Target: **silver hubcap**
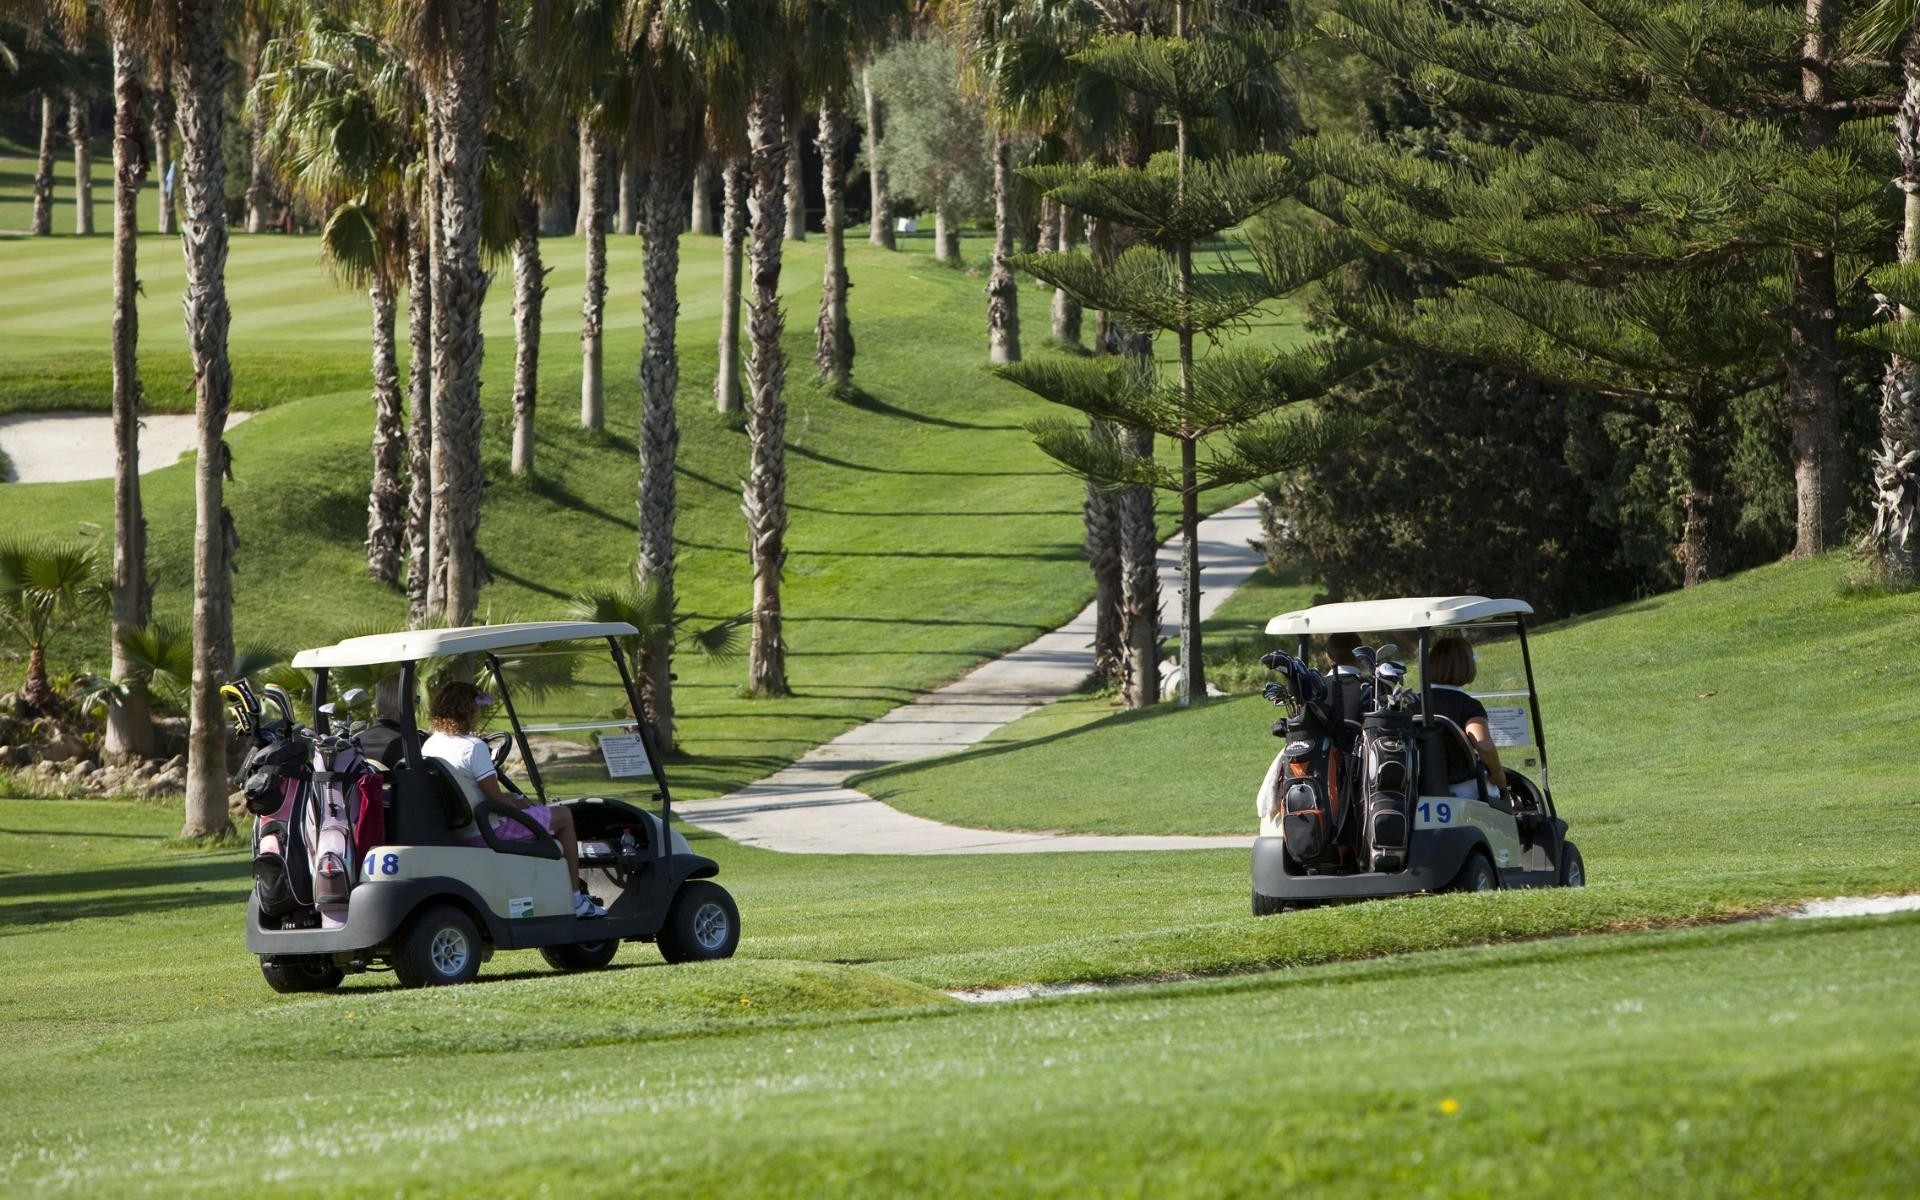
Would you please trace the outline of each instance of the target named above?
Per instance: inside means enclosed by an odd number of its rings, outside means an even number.
[[[1477,892],[1491,891],[1495,889],[1496,884],[1491,872],[1483,866],[1477,874],[1472,891]]]
[[[1567,885],[1577,887],[1584,886],[1584,874],[1583,865],[1576,861],[1569,867]]]
[[[464,971],[472,954],[467,937],[460,930],[452,928],[442,928],[435,933],[430,944],[429,956],[435,971],[442,976],[450,978],[458,975]]]
[[[710,901],[700,906],[694,915],[693,924],[693,934],[696,941],[703,949],[710,951],[718,950],[725,944],[728,934],[729,923],[726,912],[719,904]]]

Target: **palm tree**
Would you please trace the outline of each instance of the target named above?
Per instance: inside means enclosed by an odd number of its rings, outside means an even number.
[[[820,105],[816,144],[822,163],[823,219],[825,259],[823,286],[816,328],[816,362],[822,379],[836,389],[850,384],[855,347],[847,305],[848,277],[845,261],[845,157],[849,128],[842,91],[836,83],[829,83]]]
[[[112,403],[115,447],[114,534],[111,587],[113,644],[110,674],[121,683],[120,699],[107,710],[105,748],[110,755],[144,756],[152,752],[154,738],[145,679],[120,648],[120,634],[146,625],[151,617],[151,598],[146,569],[146,534],[139,471],[139,413],[142,397],[137,360],[139,279],[137,273],[138,200],[147,167],[139,115],[145,91],[139,65],[139,43],[157,41],[136,23],[136,6],[121,0],[107,6],[106,15],[112,51],[114,110],[114,202]]]
[[[284,174],[305,200],[329,214],[322,237],[322,254],[344,283],[368,291],[371,311],[374,426],[366,544],[368,578],[391,586],[399,582],[406,537],[407,486],[403,474],[407,451],[406,420],[399,380],[396,329],[398,298],[407,263],[409,176],[416,157],[419,100],[403,61],[372,32],[322,16],[312,18],[296,38],[271,40],[262,47],[253,96],[255,157],[268,177]]]
[[[718,370],[715,382],[716,410],[723,413],[738,411],[741,406],[739,338],[741,299],[742,260],[747,228],[747,201],[750,182],[746,160],[736,152],[727,158],[722,174],[722,318],[718,346]]]
[[[440,5],[395,3],[390,6],[397,38],[413,65],[427,101],[432,172],[433,254],[432,403],[432,561],[428,574],[429,605],[450,626],[472,622],[481,578],[477,538],[483,478],[480,461],[480,367],[485,345],[479,320],[489,278],[482,264],[483,200],[486,117],[491,93],[495,6],[486,0],[448,0]]]
[[[43,90],[40,97],[41,115],[41,128],[34,186],[34,203],[30,231],[32,236],[50,236],[54,181],[54,162],[57,131],[57,105],[51,90]]]
[[[153,144],[152,175],[158,185],[157,232],[165,237],[177,233],[177,196],[169,184],[170,167],[174,160],[173,153],[175,118],[175,106],[164,46],[155,45],[148,48],[149,82],[153,99],[152,139]]]
[[[61,701],[51,685],[46,655],[55,634],[72,626],[78,616],[100,606],[103,597],[98,578],[98,562],[93,548],[85,543],[12,539],[0,544],[0,625],[27,651],[27,666],[17,698],[30,716],[56,712]]]
[[[580,424],[583,429],[598,430],[604,428],[603,325],[606,290],[606,236],[609,217],[608,185],[611,181],[607,136],[600,124],[607,119],[603,111],[592,111],[581,117],[579,127],[581,198],[581,220],[585,253],[585,266],[582,309],[582,371]]]
[[[888,250],[896,249],[889,178],[883,161],[884,131],[884,105],[877,95],[871,83],[870,62],[861,64],[861,81],[866,113],[865,129],[871,202],[869,233],[870,243]]]
[[[751,171],[748,314],[749,338],[747,373],[750,395],[747,424],[750,447],[749,475],[743,487],[742,509],[746,520],[753,577],[753,622],[748,665],[748,688],[753,695],[778,696],[788,694],[780,592],[785,555],[786,524],[784,441],[786,417],[784,394],[786,362],[780,345],[785,320],[779,296],[782,244],[786,226],[788,134],[787,123],[793,88],[782,73],[769,73],[755,88],[747,119]]]
[[[89,105],[78,89],[67,91],[68,117],[68,135],[72,145],[75,175],[74,195],[75,201],[75,220],[74,231],[76,235],[89,236],[94,233],[92,194]]]
[[[1904,86],[1901,103],[1892,123],[1899,173],[1895,183],[1904,196],[1903,225],[1898,241],[1896,276],[1907,275],[1905,288],[1893,286],[1900,280],[1874,281],[1885,290],[1902,292],[1891,305],[1896,325],[1876,331],[1875,343],[1891,351],[1883,378],[1879,410],[1880,447],[1873,459],[1873,522],[1865,544],[1886,581],[1902,587],[1920,577],[1920,544],[1913,539],[1915,526],[1920,523],[1920,341],[1916,310],[1909,306],[1920,290],[1912,287],[1912,277],[1920,271],[1920,0],[1879,0],[1851,31],[1852,40],[1878,50],[1898,48]]]

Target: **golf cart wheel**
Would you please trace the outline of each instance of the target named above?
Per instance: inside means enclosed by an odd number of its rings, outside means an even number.
[[[712,960],[732,957],[740,936],[739,915],[734,901],[725,889],[707,880],[693,880],[682,885],[670,906],[665,923],[657,937],[657,944],[664,959],[669,963]]]
[[[442,986],[469,982],[476,976],[483,958],[483,946],[474,924],[465,912],[453,906],[443,904],[430,907],[412,920],[401,937],[393,958],[394,973],[401,985],[410,988],[426,985]]]
[[[1497,876],[1491,863],[1484,853],[1476,850],[1469,854],[1459,873],[1446,890],[1454,892],[1485,892],[1497,890],[1499,885]]]
[[[1256,889],[1252,891],[1252,914],[1257,917],[1273,915],[1288,911],[1291,906],[1279,898],[1264,895]]]
[[[338,987],[344,978],[344,970],[329,960],[318,958],[286,958],[278,959],[263,957],[260,964],[263,977],[274,991],[284,994],[331,991]]]
[[[571,972],[596,970],[606,967],[616,956],[620,944],[618,939],[609,938],[604,940],[542,947],[540,953],[549,966],[557,970]]]
[[[1573,843],[1569,842],[1564,844],[1559,876],[1560,885],[1566,887],[1584,887],[1586,880],[1583,859],[1577,847]]]

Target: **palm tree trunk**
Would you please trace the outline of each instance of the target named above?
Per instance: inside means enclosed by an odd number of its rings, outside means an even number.
[[[75,202],[75,219],[74,232],[78,235],[91,235],[94,231],[91,177],[90,127],[87,104],[77,92],[69,91],[67,95],[69,110],[69,135],[73,149],[75,176],[74,196]]]
[[[401,472],[407,457],[406,420],[399,381],[395,335],[397,299],[392,283],[376,275],[369,288],[372,323],[372,367],[375,422],[372,443],[373,469],[368,504],[367,569],[369,579],[389,586],[398,583],[405,543],[408,491]]]
[[[868,67],[863,64],[861,73],[866,115],[866,136],[871,204],[869,242],[888,250],[896,249],[889,181],[884,165],[884,107],[871,86]]]
[[[1838,304],[1835,255],[1831,247],[1797,247],[1792,253],[1792,296],[1789,310],[1790,344],[1785,363],[1785,392],[1796,493],[1796,557],[1821,553],[1836,544],[1845,526],[1847,491],[1839,463],[1839,395]],[[1829,144],[1838,129],[1837,115],[1825,109],[1831,49],[1828,43],[1836,6],[1825,0],[1804,0],[1805,33],[1801,58],[1801,147],[1811,153]]]
[[[747,426],[750,445],[750,474],[743,487],[742,509],[747,525],[754,582],[748,688],[754,695],[777,696],[788,693],[781,616],[781,590],[786,524],[784,441],[786,410],[784,402],[785,361],[781,345],[784,318],[779,299],[782,236],[786,223],[789,142],[777,80],[760,85],[748,114],[752,187],[748,203],[751,218],[748,381],[751,393]]]
[[[249,121],[249,180],[245,195],[247,216],[246,229],[250,235],[266,232],[271,225],[277,190],[277,183],[266,145],[266,109],[262,106],[255,106]],[[250,76],[258,75],[256,65]],[[254,81],[251,77],[248,82],[250,90]]]
[[[845,262],[845,161],[843,155],[847,130],[847,117],[836,99],[822,102],[816,145],[822,158],[823,229],[826,246],[823,288],[816,329],[816,362],[823,378],[831,387],[845,387],[851,380],[855,350],[847,304],[848,278]]]
[[[1114,493],[1089,483],[1083,497],[1083,515],[1085,524],[1084,547],[1095,583],[1095,624],[1094,643],[1095,679],[1104,685],[1117,685],[1124,678],[1121,599],[1123,595],[1120,514]],[[1090,433],[1094,438],[1111,441],[1115,435],[1113,425],[1095,418],[1090,420]]]
[[[408,232],[409,343],[409,410],[408,453],[409,483],[407,521],[408,565],[406,587],[409,604],[409,626],[417,629],[430,619],[429,584],[433,564],[431,552],[432,484],[432,260],[429,225],[422,211],[410,214]]]
[[[154,91],[154,116],[152,133],[154,146],[153,175],[158,185],[157,230],[163,236],[175,235],[177,225],[177,199],[169,179],[173,155],[175,108],[170,82]]]
[[[658,587],[664,612],[671,614],[676,604],[674,534],[677,505],[675,466],[679,440],[675,402],[678,384],[677,338],[679,243],[688,206],[687,140],[681,130],[669,130],[650,161],[643,209],[644,339],[639,371],[643,407],[639,435],[639,508],[638,571],[640,582]],[[670,621],[660,623],[643,653],[643,700],[657,745],[665,752],[675,745],[672,685],[672,630]]]
[[[1715,508],[1725,489],[1727,464],[1724,448],[1728,443],[1725,399],[1710,391],[1702,390],[1684,402],[1665,405],[1674,473],[1680,485],[1677,501],[1681,516],[1681,540],[1674,553],[1682,572],[1682,586],[1689,589],[1714,577],[1718,569],[1718,533],[1724,524]]]
[[[1920,544],[1914,541],[1914,525],[1920,522],[1920,441],[1920,364],[1897,355],[1890,356],[1883,376],[1879,412],[1880,447],[1873,459],[1873,522],[1866,541],[1884,581],[1895,586],[1910,586],[1920,573]],[[1920,19],[1909,30],[1901,53],[1904,87],[1901,105],[1894,118],[1895,148],[1901,169],[1895,183],[1903,194],[1903,222],[1897,248],[1898,261],[1909,264],[1920,258]],[[1895,319],[1905,322],[1915,320],[1914,311],[1899,307]]]
[[[27,714],[42,715],[52,713],[56,707],[57,695],[51,684],[45,658],[44,646],[36,644],[29,647],[27,664],[17,699]]]
[[[548,289],[544,282],[549,270],[542,265],[539,238],[539,203],[532,186],[524,187],[516,206],[517,235],[513,255],[515,286],[514,318],[516,351],[514,372],[511,474],[524,477],[533,470],[535,443],[534,429],[543,302]]]
[[[1145,487],[1129,487],[1116,494],[1120,518],[1122,591],[1120,632],[1124,647],[1122,690],[1128,708],[1144,708],[1159,701],[1159,650],[1161,601],[1157,565],[1158,542],[1153,492]],[[1152,458],[1154,437],[1150,430],[1122,427],[1117,431],[1123,447],[1139,457]]]
[[[711,236],[713,232],[713,222],[711,200],[713,173],[711,159],[703,155],[694,169],[690,191],[688,231],[697,236]]]
[[[1051,335],[1054,342],[1061,346],[1079,346],[1081,342],[1082,310],[1080,304],[1063,289],[1054,289],[1051,310]],[[1053,248],[1058,253],[1071,253],[1075,246],[1076,219],[1071,211],[1060,206],[1056,212]]]
[[[33,210],[30,228],[30,236],[51,236],[55,146],[57,134],[56,103],[51,91],[42,91],[41,96],[41,130],[33,193]]]
[[[934,260],[958,267],[961,261],[958,224],[951,212],[948,200],[943,194],[935,203]]]
[[[182,176],[185,194],[183,244],[186,265],[185,324],[195,376],[198,452],[195,468],[196,515],[194,540],[193,663],[190,700],[189,759],[182,837],[205,837],[230,833],[228,729],[217,688],[228,679],[232,664],[232,517],[224,505],[223,486],[229,463],[224,436],[232,385],[227,349],[230,314],[223,281],[227,250],[224,142],[224,87],[227,71],[221,0],[179,0],[178,70],[181,88]]]
[[[582,311],[582,370],[580,424],[583,429],[598,430],[604,428],[603,320],[606,291],[607,161],[606,136],[583,120],[581,127],[582,183],[582,206],[585,253],[585,278]]]
[[[747,223],[748,172],[744,160],[735,159],[728,162],[723,170],[722,238],[723,242],[722,315],[718,348],[718,367],[715,383],[716,409],[723,413],[739,411],[741,404],[739,337],[742,291],[742,262]]]
[[[150,599],[145,568],[145,526],[139,477],[138,438],[141,391],[137,370],[138,310],[137,244],[139,195],[147,167],[138,115],[144,92],[127,30],[115,20],[112,39],[114,86],[114,232],[112,357],[115,464],[115,515],[112,572],[112,618],[111,677],[125,684],[124,695],[106,711],[105,751],[114,756],[146,756],[153,751],[153,730],[145,676],[133,666],[120,639],[150,621]]]
[[[637,232],[640,215],[640,173],[637,168],[635,151],[629,145],[617,156],[609,155],[614,159],[612,166],[618,177],[618,185],[614,229],[620,236],[630,236]]]
[[[1010,262],[1013,251],[1014,222],[1010,140],[1004,132],[996,135],[993,174],[995,241],[987,291],[988,302],[989,359],[996,364],[1017,362],[1021,360],[1017,285]]]
[[[433,290],[433,415],[434,557],[446,567],[442,618],[451,626],[470,625],[476,609],[481,570],[477,542],[482,487],[480,377],[484,346],[480,320],[489,277],[481,262],[485,117],[491,90],[490,50],[492,7],[482,0],[458,0],[447,14],[447,27],[453,31],[445,65],[427,76],[428,101],[439,115],[439,209]]]
[[[785,238],[791,241],[804,241],[806,236],[806,196],[804,184],[804,163],[801,146],[800,131],[797,127],[790,130],[784,172],[786,192],[785,201]]]

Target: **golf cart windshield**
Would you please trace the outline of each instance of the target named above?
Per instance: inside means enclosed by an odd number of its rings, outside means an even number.
[[[541,802],[599,796],[650,808],[664,787],[632,708],[622,664],[615,661],[606,639],[544,644],[500,657],[488,681],[497,694],[480,731],[498,748],[505,738],[503,768],[509,780],[523,792]]]

